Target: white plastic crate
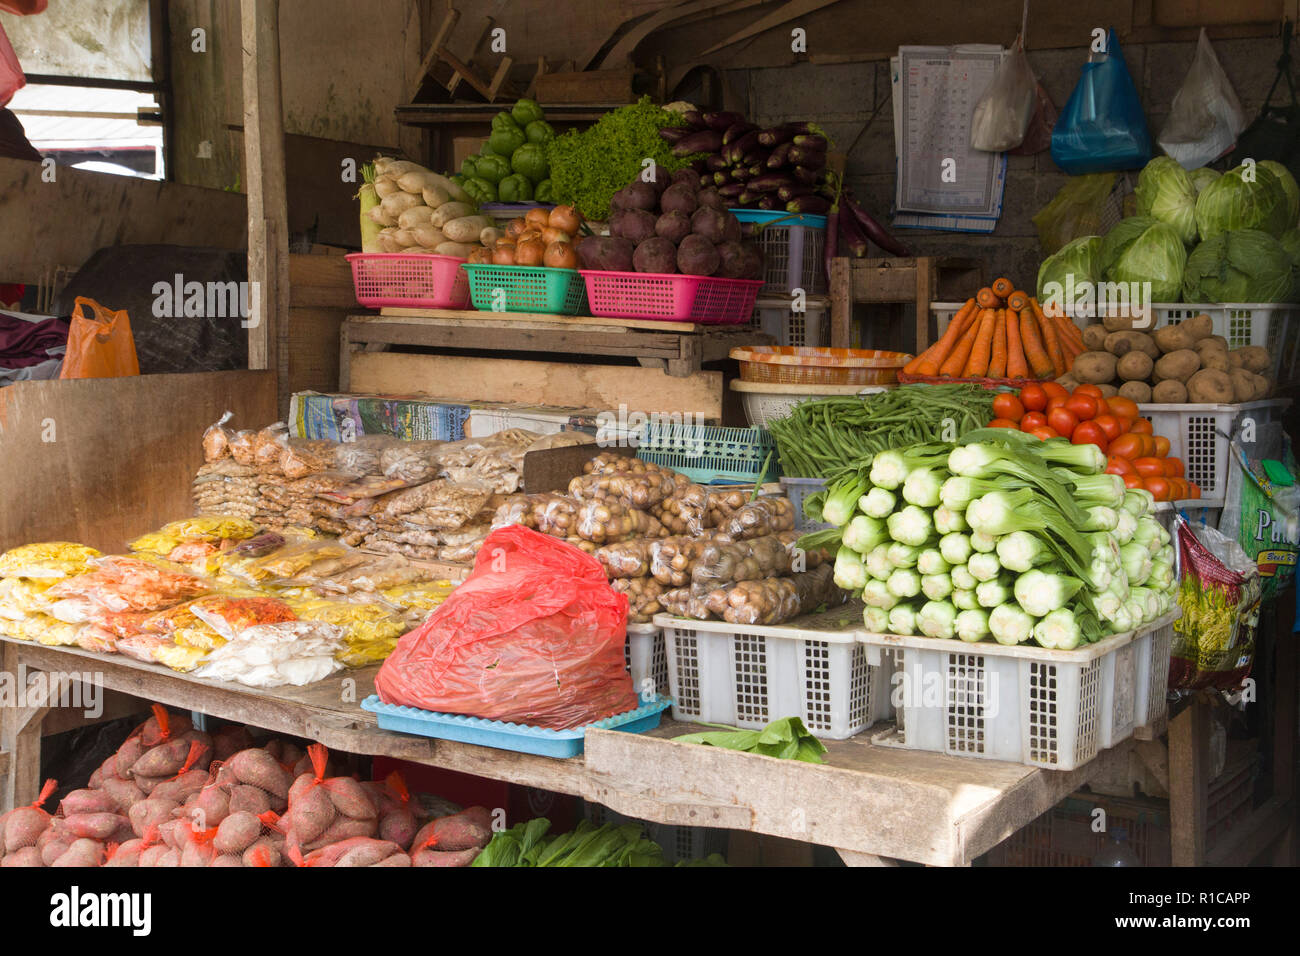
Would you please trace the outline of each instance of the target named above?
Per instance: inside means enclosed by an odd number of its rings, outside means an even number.
[[[776,339],[779,346],[808,347],[824,347],[830,345],[830,299],[823,296],[808,296],[804,301],[805,309],[799,312],[792,309],[793,297],[765,295],[757,298],[752,325]]]
[[[804,499],[813,494],[825,490],[827,481],[821,478],[802,478],[781,476],[780,481],[783,490],[792,503],[795,513],[795,530],[807,533],[833,527],[830,523],[813,521],[805,516],[803,509]]]
[[[1154,434],[1166,437],[1170,440],[1169,456],[1183,459],[1186,478],[1200,487],[1202,499],[1221,499],[1226,491],[1230,454],[1230,439],[1236,427],[1248,417],[1253,418],[1256,428],[1261,428],[1279,417],[1289,400],[1276,399],[1236,404],[1140,404],[1140,413],[1151,420]]]
[[[1176,516],[1181,510],[1192,524],[1197,525],[1203,524],[1217,528],[1225,500],[1221,497],[1212,499],[1192,499],[1175,502],[1155,502],[1155,518],[1166,531],[1173,532]]]
[[[662,629],[653,623],[637,624],[627,624],[627,638],[625,644],[625,658],[636,693],[646,700],[653,699],[654,694],[667,696],[669,692],[668,665]]]
[[[734,378],[729,385],[730,389],[740,394],[747,420],[753,427],[768,428],[772,420],[788,417],[797,404],[822,398],[872,394],[895,386],[821,385],[801,385],[759,382],[749,382]]]
[[[1173,635],[1173,619],[1167,623],[1143,633],[1135,639],[1137,670],[1135,723],[1134,736],[1139,739],[1156,739],[1165,730],[1167,714],[1167,692],[1170,655]],[[1181,615],[1181,610],[1175,610],[1174,617]]]
[[[833,740],[851,737],[890,715],[887,666],[881,650],[859,643],[855,630],[860,627],[860,607],[851,605],[798,619],[797,625],[749,626],[713,621],[694,621],[661,614],[654,621],[664,628],[674,720],[722,724],[745,729],[761,729],[774,720],[797,715],[812,734]]]
[[[1075,650],[1051,650],[1022,645],[1006,646],[988,642],[968,644],[953,640],[862,633],[859,638],[868,645],[890,650],[895,662],[893,701],[897,713],[895,729],[873,737],[873,742],[888,746],[1007,761],[1058,770],[1072,770],[1133,735],[1137,722],[1140,664],[1150,653],[1149,646],[1131,631]],[[1166,615],[1143,632],[1168,631],[1173,615]],[[1149,698],[1146,685],[1141,685],[1142,696]]]

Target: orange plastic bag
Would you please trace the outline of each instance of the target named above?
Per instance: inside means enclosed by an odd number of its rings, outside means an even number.
[[[114,311],[104,307],[92,299],[77,297],[72,315],[67,347],[60,378],[65,379],[77,379],[132,376],[139,375],[139,366],[127,311]],[[89,317],[82,313],[86,306],[92,311]]]

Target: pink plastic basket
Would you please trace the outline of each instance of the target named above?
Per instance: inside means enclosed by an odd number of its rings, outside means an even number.
[[[743,324],[750,321],[758,292],[763,286],[763,280],[723,279],[703,276],[583,270],[591,314],[595,316],[691,322],[706,324]]]
[[[354,253],[346,256],[352,267],[357,301],[363,306],[374,308],[391,307],[454,309],[470,309],[470,290],[468,278],[461,266],[466,260],[451,256],[401,253]]]

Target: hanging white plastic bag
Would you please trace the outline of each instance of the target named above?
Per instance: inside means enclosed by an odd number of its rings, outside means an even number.
[[[994,152],[1003,152],[1019,146],[1024,139],[1034,114],[1037,100],[1037,80],[1030,67],[1021,39],[1017,38],[1016,43],[1003,59],[990,83],[975,108],[971,126],[971,145],[973,149]]]
[[[1161,148],[1187,170],[1197,169],[1217,159],[1234,146],[1238,135],[1246,126],[1246,119],[1240,103],[1210,44],[1206,31],[1201,29],[1196,54],[1183,84],[1174,96],[1169,116],[1157,139]]]

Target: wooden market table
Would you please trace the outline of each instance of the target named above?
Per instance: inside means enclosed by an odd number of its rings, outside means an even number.
[[[1053,772],[1015,764],[880,747],[869,742],[878,727],[849,740],[828,742],[823,766],[667,740],[699,727],[668,720],[646,736],[612,731],[588,731],[583,757],[555,759],[379,730],[375,716],[357,705],[372,692],[376,666],[338,674],[306,687],[263,690],[198,678],[120,656],[33,644],[0,637],[5,674],[41,672],[78,676],[101,687],[218,718],[319,741],[330,748],[362,755],[381,755],[582,797],[626,815],[670,825],[727,828],[833,846],[849,865],[893,865],[898,859],[933,865],[966,865],[1127,755],[1131,742],[1115,747],[1074,772]],[[0,810],[34,801],[39,790],[41,728],[50,706],[0,707]]]

